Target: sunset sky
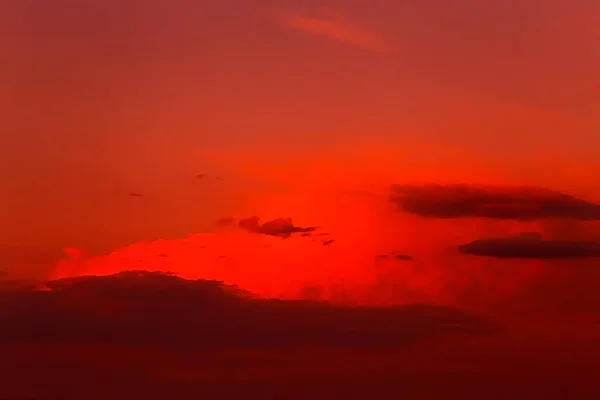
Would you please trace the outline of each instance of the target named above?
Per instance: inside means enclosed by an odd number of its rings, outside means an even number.
[[[189,398],[278,399],[568,399],[600,398],[600,109],[600,0],[9,0],[0,2],[0,371],[0,399],[185,399]]]
[[[101,255],[145,240],[178,240],[194,234],[222,232],[214,222],[221,217],[290,217],[296,223],[347,234],[344,213],[351,213],[360,231],[371,232],[367,240],[362,233],[345,241],[367,257],[394,244],[385,235],[402,227],[404,237],[398,246],[428,254],[438,251],[415,238],[420,222],[389,224],[388,186],[406,183],[527,184],[559,190],[591,201],[599,200],[600,148],[600,8],[595,0],[502,1],[458,0],[357,1],[112,0],[106,1],[30,0],[3,3],[1,11],[2,64],[0,160],[1,248],[10,274],[36,278],[48,273],[63,248],[79,248]],[[453,245],[447,226],[433,241]],[[282,254],[302,245],[278,240]],[[463,238],[473,240],[490,232],[473,230]],[[241,232],[225,233],[242,237],[239,242],[256,240]],[[359,193],[378,197],[369,201]],[[235,246],[226,241],[229,253]]]

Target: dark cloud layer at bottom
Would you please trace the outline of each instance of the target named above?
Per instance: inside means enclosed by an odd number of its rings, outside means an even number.
[[[18,342],[24,340],[47,343],[106,343],[124,345],[148,345],[164,347],[207,348],[275,348],[293,345],[315,345],[356,348],[397,347],[424,338],[457,333],[486,333],[495,327],[490,322],[457,309],[447,307],[413,306],[386,308],[362,308],[335,306],[313,301],[259,300],[240,290],[214,281],[190,281],[160,273],[126,272],[114,276],[71,278],[50,282],[51,291],[21,291],[1,292],[0,325],[0,340]]]
[[[466,399],[597,398],[599,394],[600,364],[599,327],[590,325],[584,335],[560,334],[543,326],[533,331],[522,330],[511,333],[508,327],[454,308],[421,305],[389,308],[334,307],[323,303],[306,301],[256,300],[241,290],[211,281],[189,281],[163,274],[130,272],[114,276],[73,278],[50,283],[53,291],[22,291],[0,292],[0,398],[63,399],[67,398],[108,399],[218,398],[223,399],[398,399]]]

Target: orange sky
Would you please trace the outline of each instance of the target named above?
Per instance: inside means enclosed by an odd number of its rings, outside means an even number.
[[[204,262],[210,263],[224,251],[228,257],[255,247],[260,238],[239,232],[217,233],[215,222],[221,216],[291,217],[301,225],[314,224],[337,234],[338,246],[335,250],[275,239],[276,255],[254,254],[253,266],[287,262],[296,269],[284,279],[322,279],[314,270],[302,269],[308,263],[331,266],[343,253],[353,269],[382,248],[404,247],[438,263],[436,254],[459,241],[448,222],[423,223],[395,215],[383,198],[371,200],[339,193],[350,190],[383,193],[392,182],[444,182],[532,184],[557,189],[591,200],[598,200],[600,107],[600,8],[594,0],[504,1],[351,1],[280,1],[186,0],[143,2],[135,0],[85,1],[55,1],[29,0],[0,6],[0,43],[4,49],[0,101],[4,114],[0,122],[0,248],[8,271],[15,276],[44,276],[63,247],[83,247],[94,253],[106,253],[144,240],[173,239],[168,246],[179,248],[189,234],[202,233],[218,246]],[[473,240],[490,230],[473,223],[459,239]],[[437,237],[425,245],[414,238],[422,230]],[[346,215],[351,213],[357,232],[350,231]],[[493,232],[514,233],[515,227],[501,227]],[[414,286],[418,286],[418,271],[412,271]]]

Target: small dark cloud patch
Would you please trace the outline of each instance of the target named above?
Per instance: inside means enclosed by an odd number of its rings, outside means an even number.
[[[168,258],[169,256],[168,254],[162,253],[157,255],[159,256],[157,257],[164,258]]]
[[[526,187],[503,187],[477,186],[464,184],[452,185],[426,184],[428,185],[396,185],[392,187],[391,199],[402,211],[425,217],[440,218],[473,218],[532,220],[554,218],[563,218],[579,220],[600,220],[600,205],[560,192],[542,188]]]
[[[394,253],[390,254],[382,254],[376,255],[376,258],[381,259],[394,259],[400,261],[412,261],[415,259],[411,256],[406,254],[400,253]]]
[[[216,221],[216,225],[221,227],[228,226],[229,226],[235,223],[235,218],[231,217],[221,217]]]
[[[185,280],[172,275],[139,271],[131,271],[109,276],[94,276],[71,278],[48,282],[49,291],[0,291],[0,340],[4,343],[67,344],[71,343],[100,345],[107,344],[120,346],[194,349],[242,348],[259,349],[308,345],[358,349],[400,347],[431,337],[460,334],[484,334],[497,331],[497,326],[488,320],[456,308],[420,305],[379,308],[336,306],[320,301],[262,300],[234,286],[229,286],[217,281],[197,280]]]
[[[195,178],[198,180],[204,180],[202,179],[206,178],[206,174],[202,173],[198,174],[197,174]]]
[[[144,195],[140,193],[134,192],[130,192],[128,195],[131,197],[136,197],[140,198],[145,196]]]
[[[335,241],[334,239],[328,239],[330,240],[326,240],[322,242],[323,246],[328,246],[332,245]]]
[[[469,255],[491,257],[507,259],[576,259],[600,257],[600,243],[592,241],[564,240],[544,240],[539,233],[533,232],[526,232],[513,237],[480,239],[469,243],[458,246],[459,251]]]
[[[295,233],[310,233],[316,230],[318,227],[303,227],[295,226],[290,218],[279,218],[260,224],[260,218],[255,216],[246,218],[239,221],[239,227],[253,233],[261,234],[284,238],[288,238]]]
[[[306,237],[312,236],[313,234],[309,232],[304,232],[306,233],[302,233],[301,236]]]

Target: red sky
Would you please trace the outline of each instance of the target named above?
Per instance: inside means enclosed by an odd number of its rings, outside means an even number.
[[[171,240],[154,246],[161,252],[180,247],[180,269],[189,275],[184,238],[195,233],[198,243],[212,239],[216,247],[200,260],[210,269],[237,257],[249,275],[273,273],[279,281],[312,280],[370,270],[376,252],[401,250],[414,253],[451,284],[464,278],[441,269],[449,247],[492,234],[512,234],[530,226],[467,221],[459,230],[451,221],[426,221],[397,213],[387,199],[389,184],[413,182],[537,185],[566,192],[593,202],[597,199],[599,129],[600,9],[593,0],[509,1],[359,1],[151,1],[29,1],[2,5],[3,86],[0,103],[5,111],[0,127],[0,218],[3,224],[0,239],[10,276],[45,278],[64,247],[82,248],[93,254],[129,252],[120,249],[142,241]],[[214,221],[223,216],[242,218],[256,215],[264,219],[290,216],[297,225],[315,225],[332,234],[337,246],[317,246],[308,241],[275,239],[272,253],[254,242],[272,239],[217,228]],[[239,272],[216,273],[194,270],[193,277],[225,277],[249,283]],[[421,287],[418,268],[409,272],[411,285]],[[289,265],[285,273],[273,268],[273,263]],[[376,196],[350,195],[351,191],[368,191]],[[346,268],[338,268],[342,254]]]
[[[0,355],[0,398],[188,398],[192,397],[245,398],[598,398],[600,318],[600,74],[600,2],[596,0],[17,0],[0,2]],[[128,270],[170,271],[184,279],[163,274],[119,273]],[[229,285],[237,285],[260,298],[238,297]]]

